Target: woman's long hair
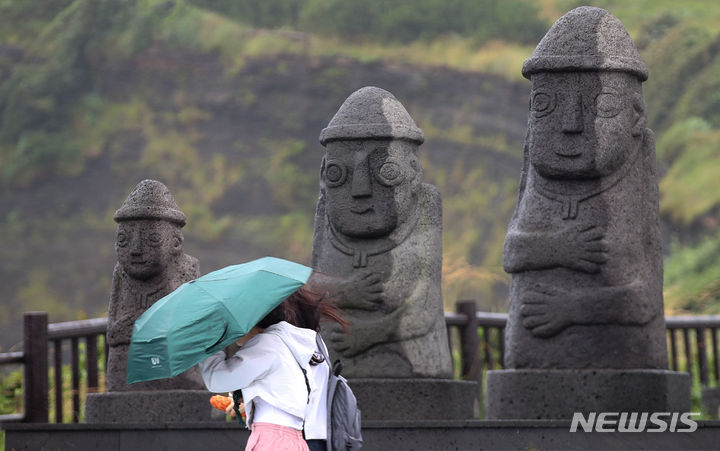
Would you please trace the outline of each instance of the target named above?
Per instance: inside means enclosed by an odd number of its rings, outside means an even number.
[[[297,327],[306,328],[319,332],[322,319],[331,320],[339,324],[347,334],[349,323],[342,316],[342,312],[335,303],[330,294],[329,287],[316,279],[312,280],[312,274],[307,283],[294,292],[259,322],[257,326],[264,328],[280,322],[285,321]],[[310,361],[310,365],[315,366],[326,360],[322,354],[315,352]],[[324,275],[313,271],[313,275],[320,275],[320,281]]]
[[[321,283],[315,283],[312,274],[307,283],[294,292],[257,324],[262,329],[281,321],[285,321],[297,327],[319,331],[321,322],[324,319],[336,322],[347,332],[348,321],[343,318],[342,311],[335,303],[327,287]],[[313,275],[320,274],[313,271]]]

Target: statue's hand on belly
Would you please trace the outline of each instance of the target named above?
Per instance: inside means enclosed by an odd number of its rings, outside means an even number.
[[[354,357],[374,345],[378,342],[378,335],[382,335],[372,325],[366,321],[354,318],[347,318],[350,320],[349,333],[346,333],[340,326],[336,325],[331,326],[330,336],[330,346],[346,358]]]
[[[520,297],[521,302],[520,311],[523,326],[531,331],[534,336],[543,338],[552,337],[573,323],[578,304],[573,298],[569,291],[543,284],[537,284],[532,288],[523,292]]]
[[[591,274],[599,271],[601,266],[607,262],[608,243],[605,239],[605,228],[600,226],[583,223],[568,228],[558,234],[556,241],[559,247],[557,251],[561,259],[561,266],[571,269]]]
[[[370,271],[360,271],[345,280],[340,291],[337,302],[339,307],[343,309],[356,309],[370,311],[376,311],[382,306],[384,291],[381,277],[378,273]]]

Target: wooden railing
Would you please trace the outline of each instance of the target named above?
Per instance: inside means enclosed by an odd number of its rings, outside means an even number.
[[[47,312],[26,312],[24,316],[24,352],[0,353],[0,364],[22,364],[24,369],[23,386],[23,401],[24,413],[20,414],[0,415],[0,422],[20,421],[38,423],[49,423],[49,344],[52,343],[53,357],[53,396],[55,411],[55,422],[64,422],[63,378],[64,358],[69,344],[70,362],[69,366],[71,381],[71,422],[79,422],[81,405],[81,371],[87,371],[85,393],[97,392],[99,388],[99,379],[98,364],[100,356],[98,352],[98,337],[106,334],[107,318],[100,318],[49,324]],[[81,338],[85,345],[85,366],[81,369],[80,360]],[[107,356],[106,347],[103,351],[103,356]]]
[[[0,422],[18,421],[44,423],[49,422],[49,373],[53,374],[54,422],[65,421],[63,391],[63,367],[69,366],[63,362],[69,350],[71,387],[71,414],[68,421],[79,422],[82,401],[81,388],[88,394],[100,389],[98,361],[107,355],[107,346],[99,350],[98,338],[106,332],[107,318],[102,318],[49,324],[46,312],[30,312],[24,314],[24,352],[0,353],[0,364],[20,364],[24,368],[23,391],[24,414],[0,415]],[[508,315],[500,313],[477,312],[474,301],[459,301],[455,313],[445,313],[451,350],[455,356],[456,375],[463,379],[483,382],[485,371],[503,368],[504,352],[504,332]],[[702,386],[720,386],[718,335],[720,328],[720,315],[706,316],[666,317],[669,360],[669,369],[691,373],[695,384]],[[86,365],[81,368],[81,343],[84,343]],[[81,387],[81,371],[86,371],[85,386]],[[52,343],[52,373],[50,369],[50,343]]]
[[[666,317],[666,323],[668,339],[669,365],[672,370],[688,372],[704,387],[711,386],[720,386],[720,355],[718,347],[718,332],[720,328],[720,315],[704,315],[700,316]]]
[[[464,379],[478,379],[484,371],[503,368],[504,344],[503,336],[508,314],[498,313],[476,312],[474,301],[458,301],[455,313],[445,313],[448,329],[448,334],[451,339],[451,349],[459,350],[459,358],[460,376]],[[690,373],[694,380],[702,386],[720,386],[720,350],[718,346],[718,333],[720,329],[720,315],[670,316],[665,318],[667,330],[669,369]],[[453,339],[452,328],[457,329],[458,343]]]

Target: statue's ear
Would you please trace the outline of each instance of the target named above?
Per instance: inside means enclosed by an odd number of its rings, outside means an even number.
[[[320,171],[319,176],[321,190],[325,188],[324,179],[324,173],[326,166],[326,156],[323,156],[321,163]]]
[[[644,104],[643,99],[639,96],[635,96],[633,103],[633,125],[631,131],[632,136],[637,137],[642,136],[645,130],[646,126],[646,118]]]
[[[184,240],[184,236],[180,230],[174,230],[172,236],[172,248],[173,252],[178,253],[182,252]]]

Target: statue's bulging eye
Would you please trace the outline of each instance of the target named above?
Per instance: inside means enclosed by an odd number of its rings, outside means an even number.
[[[117,235],[116,240],[116,244],[120,247],[124,247],[128,245],[129,239],[127,234],[123,232],[119,232]]]
[[[554,96],[546,92],[537,92],[532,95],[530,108],[536,117],[541,117],[551,113],[555,107]]]
[[[379,169],[377,178],[380,183],[387,186],[393,186],[398,184],[402,182],[405,177],[405,173],[402,167],[398,163],[391,161],[386,161]]]
[[[327,184],[332,187],[338,186],[342,185],[345,181],[347,177],[347,172],[344,166],[337,163],[328,163],[325,169],[324,174]]]
[[[623,106],[622,98],[617,94],[610,92],[602,92],[596,96],[594,104],[595,104],[595,112],[597,116],[608,118],[616,116],[622,110]]]
[[[530,110],[534,117],[542,117],[547,115],[551,113],[555,108],[555,100],[554,96],[547,92],[542,91],[538,92],[531,93]]]
[[[160,245],[162,241],[162,236],[157,232],[153,232],[148,235],[147,239],[148,245],[153,246],[151,247],[156,247]]]

